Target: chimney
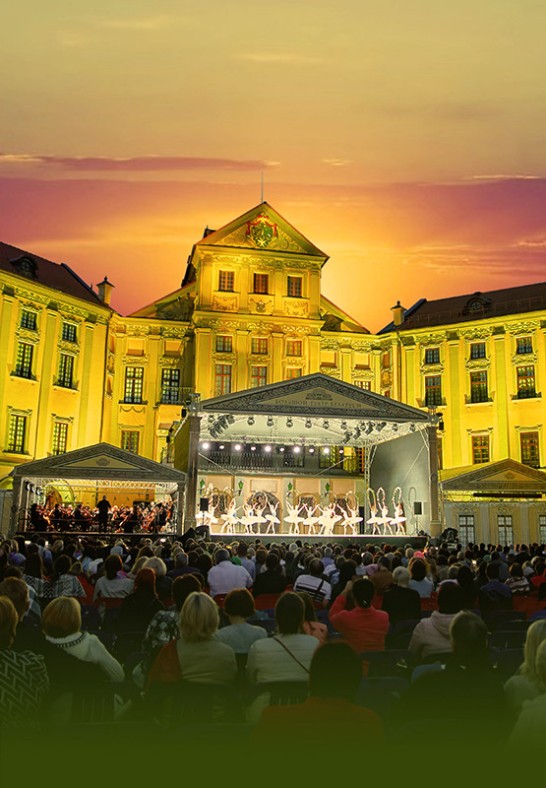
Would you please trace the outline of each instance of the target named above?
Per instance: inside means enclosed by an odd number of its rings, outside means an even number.
[[[401,305],[399,299],[394,307],[390,307],[393,315],[393,322],[395,327],[399,327],[404,321],[405,308]]]
[[[110,305],[111,296],[111,292],[114,287],[114,285],[109,282],[106,275],[103,281],[97,285],[99,298],[106,306]]]

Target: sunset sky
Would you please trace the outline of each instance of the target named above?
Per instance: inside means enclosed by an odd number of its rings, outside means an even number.
[[[331,257],[323,272],[323,293],[373,331],[390,321],[390,308],[398,298],[407,307],[420,297],[432,298],[546,280],[546,4],[540,0],[373,0],[280,0],[266,5],[242,0],[196,2],[165,0],[96,0],[92,4],[68,0],[19,0],[5,8],[0,33],[3,60],[0,87],[0,239],[74,268],[89,283],[97,283],[106,275],[116,286],[112,305],[125,315],[179,286],[189,252],[206,225],[216,229],[260,202],[260,177],[264,173],[266,200]]]

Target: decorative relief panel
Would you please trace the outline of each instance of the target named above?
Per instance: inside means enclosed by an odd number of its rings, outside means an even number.
[[[309,312],[309,305],[307,300],[295,299],[285,299],[284,307],[284,311],[287,316],[303,317],[307,317]]]
[[[470,341],[480,339],[486,339],[492,336],[493,332],[492,328],[488,327],[477,327],[473,328],[463,328],[459,330],[460,336],[465,339]]]
[[[540,327],[540,320],[530,320],[528,321],[522,321],[515,324],[510,324],[507,328],[507,332],[512,335],[530,334]]]
[[[445,337],[444,333],[436,332],[438,333],[423,334],[418,337],[419,344],[423,346],[430,345],[436,345],[440,344],[444,341]]]
[[[249,298],[249,308],[251,313],[265,314],[269,314],[273,313],[274,303],[273,299],[269,299],[265,300],[260,298]]]
[[[238,300],[237,296],[224,296],[214,295],[212,302],[212,309],[220,311],[231,312],[236,312],[238,308]]]

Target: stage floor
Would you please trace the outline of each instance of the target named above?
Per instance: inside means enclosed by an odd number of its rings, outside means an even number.
[[[357,545],[361,546],[370,545],[378,547],[387,544],[395,549],[402,548],[408,545],[415,549],[422,549],[428,541],[428,537],[416,535],[349,535],[335,534],[331,535],[285,534],[244,534],[231,532],[223,534],[213,533],[206,536],[207,541],[215,543],[223,542],[228,544],[237,541],[243,541],[249,544],[255,544],[259,542],[263,544],[298,543],[311,545],[316,544],[326,544]],[[155,533],[143,532],[131,534],[91,531],[75,531],[61,532],[57,531],[33,532],[18,532],[14,535],[35,541],[38,537],[44,537],[50,544],[57,539],[88,538],[108,539],[112,541],[118,538],[128,543],[137,544],[144,538],[148,538],[154,541],[172,542],[183,537],[182,535],[170,533]],[[198,533],[198,539],[203,537]]]

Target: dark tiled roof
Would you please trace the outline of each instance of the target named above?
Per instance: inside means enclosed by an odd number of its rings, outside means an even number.
[[[430,301],[422,298],[406,311],[402,325],[397,328],[402,331],[504,316],[536,311],[546,310],[546,281],[541,283],[485,292],[479,292]],[[387,333],[396,329],[392,321],[377,333],[382,334]]]
[[[0,269],[32,282],[45,286],[71,296],[90,302],[96,305],[103,303],[96,294],[68,265],[55,263],[31,253],[5,243],[0,242]]]

